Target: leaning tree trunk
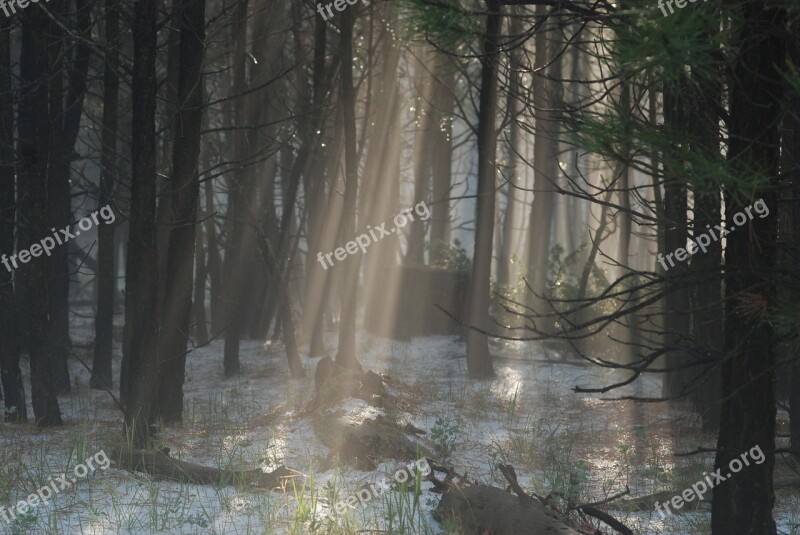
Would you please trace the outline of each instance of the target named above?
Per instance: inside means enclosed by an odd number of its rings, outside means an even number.
[[[193,262],[195,246],[197,202],[199,193],[199,177],[197,173],[203,112],[204,90],[202,72],[205,43],[205,0],[182,0],[181,13],[180,58],[178,90],[180,108],[176,124],[170,192],[171,196],[171,217],[163,320],[159,338],[158,389],[157,411],[166,423],[181,422],[183,409],[183,386],[185,379],[185,363],[192,304],[193,276]]]
[[[107,47],[105,57],[103,88],[103,123],[101,165],[101,172],[98,204],[102,207],[112,202],[116,177],[116,157],[117,151],[119,79],[117,72],[119,57],[119,0],[105,0],[105,23]],[[114,226],[108,224],[98,227],[98,277],[97,312],[95,322],[95,342],[91,381],[92,388],[104,389],[112,386],[113,317],[114,313]]]
[[[750,0],[741,6],[738,59],[732,68],[728,158],[733,171],[744,180],[759,172],[766,180],[754,192],[729,192],[726,205],[728,228],[732,228],[730,219],[750,203],[736,194],[752,194],[750,201],[760,198],[773,213],[771,217],[755,218],[728,235],[725,256],[725,279],[726,305],[722,411],[715,466],[727,475],[730,461],[755,446],[759,446],[766,456],[763,463],[751,466],[714,488],[712,507],[712,535],[776,534],[776,525],[772,517],[774,502],[773,482],[776,404],[774,392],[776,353],[773,330],[766,312],[776,301],[775,272],[777,225],[776,188],[778,184],[779,138],[785,50],[784,37],[785,12],[780,7],[771,7],[762,0]]]
[[[135,447],[143,447],[149,444],[156,418],[157,354],[159,311],[152,306],[157,300],[158,279],[156,244],[156,141],[155,120],[157,81],[155,65],[157,48],[157,0],[137,0],[134,9],[133,32],[134,57],[132,91],[133,96],[131,149],[132,159],[131,215],[126,278],[125,339],[120,387],[125,407],[125,431]]]
[[[19,361],[20,350],[18,336],[18,328],[13,278],[6,254],[11,255],[14,250],[14,230],[16,214],[15,182],[13,134],[14,104],[11,71],[11,51],[10,28],[0,28],[0,94],[5,97],[0,104],[0,252],[4,265],[0,267],[0,348],[0,377],[5,403],[4,422],[27,422],[27,411],[24,388]]]
[[[492,377],[494,373],[486,335],[477,329],[490,329],[489,307],[491,268],[495,214],[495,173],[496,139],[497,82],[499,39],[503,16],[501,6],[494,0],[487,0],[488,10],[483,48],[478,126],[478,172],[474,248],[468,310],[469,323],[466,337],[467,345],[467,361],[469,377],[477,379]]]

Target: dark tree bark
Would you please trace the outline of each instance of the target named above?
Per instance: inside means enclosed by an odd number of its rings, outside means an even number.
[[[180,67],[178,89],[179,113],[176,121],[172,171],[170,183],[171,213],[165,300],[162,325],[159,340],[158,392],[157,410],[166,423],[181,422],[183,409],[183,384],[185,380],[185,363],[191,317],[197,205],[199,190],[199,177],[197,173],[203,112],[204,91],[202,69],[205,45],[205,0],[181,0]]]
[[[207,274],[203,235],[203,225],[197,224],[195,231],[195,265],[194,294],[193,313],[195,329],[198,344],[205,345],[209,342],[209,336],[207,322],[205,300]]]
[[[324,149],[315,151],[311,165],[311,171],[304,176],[304,187],[307,201],[310,205],[307,217],[308,256],[305,267],[305,291],[303,311],[303,331],[309,338],[309,356],[314,357],[326,356],[323,333],[324,332],[323,319],[326,304],[323,298],[328,277],[326,272],[313,256],[321,250],[324,232],[323,225],[326,203],[325,171],[324,169],[325,155]],[[322,107],[328,93],[326,86],[326,61],[327,29],[328,23],[320,17],[315,20],[314,54],[312,88],[313,107],[316,113],[323,113]]]
[[[6,255],[12,255],[15,249],[16,187],[14,163],[16,158],[13,135],[14,107],[13,86],[11,74],[11,50],[10,27],[3,27],[0,31],[0,100],[0,252],[4,265],[0,266],[0,348],[0,382],[2,386],[5,407],[4,414],[4,422],[27,422],[27,411],[24,386],[21,373],[19,360],[20,352],[13,276]]]
[[[224,303],[222,298],[223,290],[222,261],[217,236],[213,181],[207,180],[204,185],[206,209],[205,233],[208,246],[207,251],[208,259],[207,266],[210,290],[209,300],[211,320],[211,330],[215,336],[222,331],[224,323]]]
[[[355,100],[356,96],[353,84],[353,30],[356,12],[354,7],[344,12],[341,20],[339,53],[341,62],[341,94],[344,123],[345,167],[345,183],[344,202],[339,237],[341,244],[354,239],[355,235],[358,192],[358,166],[356,144]],[[358,283],[361,260],[361,255],[353,255],[340,266],[345,271],[341,307],[338,352],[335,359],[337,364],[345,368],[361,368],[357,358],[356,337],[356,312]]]
[[[46,204],[50,227],[63,228],[72,223],[69,177],[70,171],[70,158],[67,152],[73,149],[66,145],[67,126],[64,120],[64,75],[65,67],[63,30],[48,18],[47,33],[48,66],[51,74],[48,83],[49,112],[50,116],[48,176]],[[55,248],[45,262],[49,265],[49,277],[47,291],[52,356],[53,360],[53,380],[57,393],[68,393],[71,389],[68,365],[69,337],[69,286],[70,272],[68,251],[69,245]],[[63,3],[52,8],[56,16],[62,16],[66,10]]]
[[[729,162],[734,172],[748,178],[758,171],[771,182],[754,190],[751,200],[730,192],[725,200],[729,228],[734,228],[731,218],[751,202],[759,198],[774,212],[769,217],[754,218],[728,235],[725,256],[725,348],[726,360],[723,367],[723,403],[715,466],[725,474],[729,473],[729,462],[757,445],[764,452],[765,462],[749,467],[714,488],[712,507],[712,535],[776,534],[776,524],[772,517],[774,502],[773,482],[776,404],[774,392],[776,353],[773,330],[766,314],[767,307],[774,304],[776,297],[775,273],[777,226],[776,188],[778,181],[780,104],[785,60],[785,11],[779,7],[772,7],[762,0],[751,0],[739,6],[741,26],[737,38],[739,47],[730,82]]]
[[[132,156],[131,217],[126,276],[126,315],[122,374],[120,385],[125,407],[125,430],[135,447],[143,447],[149,444],[156,418],[157,354],[159,311],[156,306],[158,282],[156,243],[156,150],[155,119],[157,82],[155,66],[157,47],[157,0],[138,0],[134,6],[133,37],[134,46],[132,132],[131,148]]]
[[[102,207],[110,203],[113,198],[117,171],[116,159],[118,128],[119,79],[117,73],[119,62],[119,0],[105,0],[105,32],[106,40],[109,45],[106,50],[103,83],[103,124],[100,183],[98,205]],[[95,322],[95,341],[91,383],[92,388],[104,389],[111,388],[113,382],[112,374],[113,326],[115,285],[114,278],[114,226],[107,224],[98,227],[98,261],[97,312]]]
[[[789,259],[795,275],[800,275],[800,99],[795,98],[790,101],[788,112],[784,120],[782,145],[783,171],[786,175],[791,186],[789,190],[793,199],[789,204],[791,211],[791,243],[789,247],[791,253]],[[790,371],[791,375],[790,406],[790,447],[796,457],[800,459],[800,355],[794,353]],[[788,58],[795,65],[800,64],[800,44],[796,40],[789,44]],[[795,22],[791,28],[796,36],[800,30],[800,22]]]
[[[20,114],[20,156],[27,175],[20,178],[27,181],[30,211],[30,235],[34,241],[50,233],[47,199],[51,119],[48,108],[48,38],[49,18],[40,10],[31,10],[23,20],[21,63],[21,75],[23,86]],[[44,427],[62,424],[53,372],[56,362],[51,334],[49,287],[50,275],[46,258],[40,257],[21,267],[27,276],[30,317],[30,344],[31,390],[34,417],[38,426]],[[25,242],[22,247],[31,245]]]
[[[694,374],[697,378],[692,397],[696,408],[701,415],[703,428],[712,432],[719,428],[721,393],[721,352],[723,335],[722,274],[720,268],[722,264],[722,242],[714,239],[705,252],[692,256],[691,269],[697,282],[692,290],[692,329],[699,355],[694,358],[700,357],[712,362],[699,368],[699,373]],[[720,101],[722,89],[718,82],[697,76],[692,85],[697,89],[690,102],[692,139],[695,151],[700,152],[710,159],[719,156],[719,119],[716,102]],[[693,225],[695,237],[721,223],[719,191],[707,192],[700,184],[699,191],[695,191],[695,201]]]
[[[665,318],[665,342],[670,351],[665,357],[665,368],[669,369],[663,376],[662,390],[665,397],[678,397],[685,393],[689,375],[686,369],[688,356],[686,350],[690,332],[690,309],[689,294],[684,281],[689,268],[685,262],[676,262],[665,275],[667,286],[665,300],[666,313]],[[665,255],[685,246],[688,238],[687,213],[687,188],[685,183],[675,177],[675,171],[665,164],[664,173],[664,204],[665,230],[664,235]],[[685,103],[681,98],[682,91],[664,88],[664,127],[671,139],[678,139],[679,133],[685,126]],[[685,81],[680,87],[686,87]]]
[[[468,374],[471,379],[491,378],[494,374],[487,336],[474,328],[490,329],[489,306],[491,269],[495,215],[495,190],[497,85],[499,39],[503,18],[502,9],[495,0],[487,0],[488,11],[483,46],[477,140],[478,150],[478,173],[474,248],[469,296],[469,325],[466,337]]]
[[[224,261],[225,329],[224,360],[223,364],[225,377],[231,377],[238,374],[240,369],[239,352],[242,323],[242,314],[245,266],[246,255],[244,240],[245,233],[251,231],[246,225],[249,215],[245,187],[246,175],[245,162],[245,133],[237,129],[233,135],[237,167],[234,171],[232,181],[229,185],[229,198],[228,213],[230,233]],[[235,16],[234,31],[235,45],[232,94],[240,96],[236,99],[234,116],[235,124],[240,130],[246,122],[245,114],[246,110],[244,97],[246,77],[245,66],[247,62],[246,55],[248,0],[239,0]]]

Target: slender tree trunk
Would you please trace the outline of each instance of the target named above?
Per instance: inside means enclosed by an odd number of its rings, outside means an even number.
[[[544,295],[546,288],[547,271],[549,264],[550,243],[553,225],[554,208],[556,201],[553,188],[556,178],[553,168],[558,159],[556,152],[557,144],[556,134],[557,128],[548,110],[555,109],[548,98],[552,90],[544,75],[533,75],[531,89],[532,101],[531,105],[536,112],[534,150],[534,195],[528,227],[527,266],[529,273],[528,283],[536,294]],[[545,68],[550,60],[548,52],[548,32],[542,30],[536,33],[535,42],[535,72]],[[543,300],[535,295],[529,295],[529,305],[538,313],[551,312]],[[539,4],[536,9],[537,18],[544,17],[547,13],[548,7]],[[552,325],[545,325],[541,319],[538,323],[543,330],[552,330]],[[555,58],[554,62],[561,61]],[[554,68],[555,62],[550,68]]]
[[[11,50],[10,29],[6,27],[0,29],[0,95],[4,96],[0,104],[0,252],[3,264],[0,268],[0,346],[0,381],[3,391],[5,408],[4,413],[4,422],[27,422],[27,408],[25,400],[25,392],[19,362],[20,352],[14,286],[12,270],[6,255],[12,255],[15,249],[14,229],[16,216],[15,179],[14,162],[16,158],[13,135],[14,106],[13,89],[11,74]]]
[[[703,429],[713,432],[719,428],[721,393],[721,367],[722,341],[724,337],[722,291],[722,245],[720,240],[713,240],[704,252],[692,257],[691,268],[696,280],[692,293],[692,327],[696,345],[702,357],[710,362],[698,368],[701,374],[693,373],[698,379],[692,395],[695,407],[702,416]],[[697,88],[690,103],[692,136],[695,152],[701,152],[709,159],[719,156],[719,120],[715,103],[721,101],[722,89],[720,83],[698,78],[692,85]],[[708,193],[694,191],[695,200],[693,225],[695,238],[701,234],[721,223],[720,202],[720,191]]]
[[[519,123],[523,116],[524,106],[522,87],[519,78],[522,74],[521,61],[522,48],[518,47],[510,51],[509,72],[509,88],[506,105],[510,108],[509,142],[507,146],[508,156],[508,182],[506,186],[506,205],[503,217],[502,232],[497,273],[498,283],[502,288],[511,285],[511,263],[513,251],[514,226],[516,215],[516,192],[518,185],[518,155],[522,147]],[[522,35],[522,21],[516,16],[511,19],[511,36]]]
[[[180,67],[178,89],[180,107],[175,129],[172,175],[170,182],[171,214],[164,313],[159,341],[158,404],[159,414],[167,424],[182,421],[186,353],[191,316],[197,209],[199,186],[198,163],[203,112],[204,89],[202,71],[205,46],[205,0],[181,0]]]
[[[688,268],[685,262],[676,262],[665,275],[667,286],[665,300],[666,313],[665,320],[665,342],[669,350],[665,358],[665,368],[670,369],[663,374],[662,390],[665,397],[678,397],[684,394],[688,378],[686,350],[690,333],[690,307],[689,294],[684,280],[687,275]],[[672,252],[686,246],[688,237],[687,216],[687,185],[676,178],[677,171],[665,165],[664,172],[664,203],[665,233],[664,239],[665,251]],[[664,95],[664,127],[671,139],[678,139],[678,134],[685,126],[684,102],[681,98],[682,91],[665,88]],[[685,80],[681,86],[686,87]]]
[[[433,202],[431,208],[431,241],[437,241],[450,242],[450,211],[449,200],[452,181],[452,169],[453,135],[452,131],[453,109],[455,98],[455,78],[456,74],[452,58],[445,54],[436,52],[436,71],[439,75],[439,80],[434,90],[434,101],[437,114],[439,119],[432,131],[432,146]]]
[[[344,124],[345,166],[345,186],[343,212],[339,235],[341,244],[355,238],[357,200],[358,196],[358,168],[356,144],[355,101],[356,96],[353,84],[353,29],[357,9],[351,8],[344,12],[341,21],[340,33],[341,81],[341,94]],[[338,350],[335,363],[345,368],[359,368],[356,344],[356,315],[358,282],[361,260],[361,255],[353,255],[341,266],[345,270],[342,296]]]
[[[303,314],[303,329],[309,340],[309,356],[313,357],[326,356],[325,352],[322,320],[325,306],[322,299],[324,286],[327,279],[326,271],[313,257],[320,249],[322,242],[325,201],[325,172],[324,168],[325,152],[322,148],[314,153],[310,172],[305,175],[304,189],[309,207],[306,224],[308,244],[308,256],[306,260]],[[314,53],[312,86],[313,90],[313,107],[315,113],[323,113],[322,107],[326,101],[327,88],[325,87],[327,32],[328,23],[318,16],[315,21]]]
[[[229,187],[228,217],[231,221],[230,228],[233,234],[229,234],[224,266],[226,324],[223,365],[225,377],[231,377],[238,374],[240,369],[239,352],[242,323],[243,292],[245,286],[242,282],[245,271],[245,260],[247,256],[244,245],[245,232],[251,232],[246,223],[249,219],[248,206],[245,189],[246,172],[245,165],[245,132],[238,130],[233,133],[237,166],[233,174],[233,180]],[[233,95],[237,96],[235,104],[235,127],[244,128],[246,110],[244,98],[246,78],[246,50],[248,7],[248,0],[239,0],[234,28],[235,48],[235,58],[233,72]]]
[[[469,325],[466,337],[468,374],[470,378],[477,379],[490,378],[494,374],[487,336],[474,328],[489,330],[491,326],[489,311],[491,269],[495,215],[495,193],[497,82],[499,39],[503,19],[502,8],[493,0],[487,0],[488,10],[483,48],[477,139],[478,149],[478,172],[474,248],[469,297]]]
[[[208,245],[207,250],[208,262],[207,266],[210,290],[210,300],[211,330],[215,337],[224,328],[223,278],[222,273],[223,264],[217,237],[216,220],[217,218],[214,199],[214,188],[212,180],[206,180],[204,185],[206,213],[205,228],[206,240]]]
[[[48,109],[49,97],[47,81],[49,72],[47,68],[48,54],[47,47],[49,20],[41,10],[31,10],[23,20],[21,63],[21,76],[24,86],[20,115],[20,154],[22,163],[28,174],[23,180],[27,180],[30,209],[30,235],[34,241],[50,233],[47,205],[48,162],[49,158],[51,118]],[[20,268],[27,276],[30,317],[30,354],[32,403],[36,422],[40,427],[61,425],[62,421],[56,393],[53,370],[57,364],[51,336],[49,285],[50,275],[46,259],[41,257]]]
[[[64,76],[65,67],[63,31],[48,18],[48,66],[50,71],[49,90],[49,159],[47,167],[48,178],[46,204],[50,228],[63,228],[72,223],[69,177],[69,154],[73,148],[66,146],[64,115]],[[68,252],[69,245],[54,249],[46,261],[49,265],[49,277],[47,289],[48,307],[48,320],[50,324],[50,340],[53,359],[52,375],[57,394],[68,393],[71,389],[68,365],[69,347],[69,286],[70,272]],[[62,3],[52,8],[57,17],[67,11]]]
[[[416,105],[417,110],[416,135],[414,153],[414,206],[422,202],[429,203],[429,191],[431,179],[432,145],[432,135],[434,115],[433,97],[435,83],[434,76],[430,73],[431,63],[425,47],[419,47],[416,81],[420,86],[419,94]],[[405,261],[412,264],[424,264],[426,222],[417,217],[410,224],[408,239],[408,249]]]
[[[119,51],[119,0],[105,0],[105,28],[106,40],[109,45],[106,51],[103,84],[103,124],[101,166],[101,178],[98,204],[102,207],[110,203],[113,198],[116,179],[116,158],[117,150],[119,79],[117,74]],[[114,255],[114,239],[115,227],[111,225],[101,225],[98,229],[98,281],[97,312],[95,322],[95,336],[94,359],[92,369],[91,386],[98,389],[111,388],[113,380],[112,374],[113,325],[115,288]]]
[[[768,217],[754,218],[728,235],[725,253],[725,281],[726,303],[722,411],[715,466],[725,475],[729,474],[731,461],[758,445],[766,459],[760,464],[753,464],[714,488],[712,507],[712,535],[774,535],[777,528],[772,516],[774,501],[773,485],[776,403],[774,389],[776,354],[773,329],[767,315],[767,308],[774,306],[777,290],[775,283],[777,224],[776,189],[778,185],[779,127],[785,67],[785,11],[780,7],[771,7],[762,0],[751,0],[739,6],[741,30],[738,36],[739,47],[730,82],[731,86],[728,159],[733,172],[749,179],[755,171],[772,182],[753,191],[750,202],[760,198],[773,213]],[[726,200],[727,229],[736,228],[731,219],[750,203],[731,193]]]
[[[196,235],[195,242],[195,263],[194,306],[194,321],[197,340],[199,345],[206,345],[209,341],[209,336],[207,324],[205,300],[207,275],[205,255],[204,251],[203,226],[198,224],[195,230]]]
[[[156,234],[156,142],[155,121],[157,82],[155,65],[157,48],[157,0],[138,0],[134,6],[133,33],[134,56],[132,93],[133,97],[131,150],[132,156],[131,215],[126,277],[126,316],[122,373],[120,384],[125,406],[125,431],[135,447],[144,447],[150,442],[156,419],[159,310],[152,305],[158,302],[158,272]]]

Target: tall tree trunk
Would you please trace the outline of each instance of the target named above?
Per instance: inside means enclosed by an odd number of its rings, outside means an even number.
[[[16,213],[16,194],[14,162],[16,158],[13,141],[14,100],[11,72],[11,45],[9,21],[3,21],[5,26],[0,31],[0,95],[4,96],[0,104],[0,252],[3,264],[0,268],[0,326],[0,377],[5,403],[4,422],[27,422],[27,408],[25,400],[25,392],[19,362],[20,352],[13,277],[6,255],[11,255],[15,249],[14,236]]]
[[[197,223],[195,231],[195,273],[194,294],[193,313],[195,329],[198,344],[205,345],[209,343],[209,336],[207,323],[205,299],[207,274],[203,235],[203,225]]]
[[[760,173],[771,182],[756,189],[750,202],[759,198],[774,212],[770,217],[755,218],[728,235],[725,256],[725,281],[726,303],[722,411],[715,466],[725,474],[729,473],[729,462],[757,445],[764,453],[765,461],[751,466],[714,488],[712,507],[712,535],[776,534],[776,525],[772,516],[774,501],[773,483],[776,404],[774,392],[776,353],[774,334],[766,313],[768,307],[774,306],[776,297],[775,274],[777,227],[777,197],[779,150],[779,122],[782,116],[781,97],[783,83],[785,44],[785,11],[780,7],[772,7],[762,0],[750,0],[740,6],[738,52],[732,71],[731,86],[728,159],[733,171],[744,179]],[[735,194],[748,192],[730,192],[726,200],[728,228],[733,229],[731,218],[749,202]]]
[[[133,96],[131,148],[132,158],[131,215],[126,277],[126,302],[123,362],[120,386],[125,406],[125,431],[135,447],[144,447],[149,443],[156,419],[159,309],[152,304],[157,303],[158,271],[156,244],[156,143],[155,120],[157,81],[155,65],[157,48],[157,0],[138,0],[134,6],[133,33],[134,56],[132,91]]]
[[[420,87],[416,105],[417,111],[415,148],[413,153],[414,157],[414,205],[424,202],[429,202],[429,189],[431,180],[432,144],[432,131],[434,127],[434,114],[433,95],[436,82],[431,72],[432,65],[425,47],[420,47],[419,52],[415,78]],[[426,222],[416,217],[410,224],[410,228],[408,236],[408,250],[404,261],[414,264],[424,264]]]
[[[30,235],[34,241],[50,233],[47,201],[48,171],[51,119],[48,110],[49,97],[47,81],[49,73],[47,68],[48,52],[47,48],[49,20],[41,10],[31,10],[23,20],[21,63],[21,76],[24,88],[20,113],[20,157],[28,175],[20,178],[28,182],[27,192],[30,197]],[[40,427],[61,425],[62,421],[56,393],[53,370],[57,364],[54,354],[51,333],[49,287],[50,276],[47,259],[40,257],[21,268],[27,276],[30,317],[30,354],[32,403],[36,422]]]
[[[98,204],[102,207],[112,202],[116,180],[116,165],[118,126],[119,79],[117,73],[119,62],[119,0],[105,0],[105,35],[108,46],[106,50],[103,83],[103,124],[100,185]],[[95,342],[91,381],[92,388],[104,389],[111,388],[113,382],[112,375],[113,327],[115,286],[114,257],[114,237],[115,227],[109,224],[98,227],[98,281],[97,310],[95,322]]]
[[[325,352],[322,321],[325,305],[322,298],[327,278],[325,271],[312,255],[320,250],[322,242],[326,187],[324,165],[325,153],[322,148],[314,152],[310,171],[304,177],[304,190],[309,208],[306,222],[308,246],[308,255],[305,266],[305,281],[303,311],[303,330],[309,340],[309,356],[314,357],[326,356]],[[314,50],[312,87],[313,109],[315,113],[323,113],[322,107],[326,101],[327,90],[325,86],[327,34],[328,23],[319,17],[315,19]]]
[[[71,223],[71,201],[69,179],[71,147],[66,146],[66,125],[64,121],[64,74],[66,64],[63,30],[48,18],[48,66],[50,71],[49,90],[49,102],[50,126],[47,194],[47,211],[50,228],[63,228]],[[49,265],[49,277],[47,291],[51,349],[53,353],[53,380],[57,393],[68,393],[71,389],[68,365],[69,345],[69,288],[70,270],[68,245],[54,249],[46,261]],[[56,16],[62,16],[66,11],[64,4],[52,7]]]
[[[452,59],[446,54],[438,52],[435,54],[436,68],[439,78],[434,91],[434,102],[438,120],[432,132],[432,146],[433,202],[431,208],[431,241],[439,241],[450,242],[450,214],[449,197],[451,196],[453,139],[452,127],[456,70]]]
[[[689,295],[685,282],[688,269],[685,262],[678,262],[665,274],[667,287],[665,299],[666,314],[665,319],[665,343],[670,352],[666,354],[664,367],[670,370],[663,374],[662,392],[665,397],[677,397],[686,393],[685,389],[688,378],[686,349],[690,333],[690,306]],[[688,237],[687,216],[687,191],[686,184],[676,177],[677,171],[665,164],[664,173],[664,206],[665,228],[664,244],[666,252],[672,252],[686,246]],[[683,91],[665,88],[664,93],[664,128],[671,139],[678,139],[680,130],[685,128],[685,104],[681,96]],[[680,87],[686,87],[685,80]]]
[[[791,244],[789,249],[792,253],[789,258],[795,274],[800,276],[800,99],[795,98],[790,101],[789,108],[783,123],[783,137],[782,156],[783,172],[787,175],[788,181],[791,185],[790,191],[793,198],[789,204],[791,211]],[[800,460],[800,354],[794,353],[790,371],[791,375],[790,406],[790,447],[795,456]],[[789,44],[788,57],[789,61],[796,65],[800,64],[800,44],[795,40]],[[800,22],[795,21],[791,27],[794,35],[800,33]]]
[[[341,94],[344,124],[345,180],[344,202],[339,237],[341,243],[354,239],[355,235],[358,192],[358,168],[356,144],[355,103],[356,96],[353,81],[353,30],[357,8],[352,8],[345,11],[342,17],[340,26]],[[356,339],[356,315],[358,282],[361,260],[361,255],[352,255],[342,266],[345,272],[342,294],[338,348],[336,363],[345,368],[360,368],[357,356]]]
[[[695,343],[703,358],[712,361],[696,369],[701,370],[692,396],[695,407],[701,415],[703,428],[709,432],[719,429],[721,394],[721,362],[723,331],[722,277],[720,267],[722,263],[722,243],[714,239],[703,253],[692,256],[691,266],[696,282],[692,290],[692,329]],[[719,157],[719,119],[716,102],[721,101],[722,88],[719,82],[696,76],[692,86],[696,88],[690,101],[692,140],[695,146],[693,152],[700,152],[710,160]],[[714,228],[722,222],[720,210],[720,191],[704,192],[702,185],[698,185],[701,190],[693,192],[695,201],[693,225],[695,238],[706,231],[707,227]]]
[[[487,335],[474,329],[490,329],[489,306],[491,270],[495,216],[496,117],[497,107],[497,77],[499,58],[499,39],[503,18],[501,6],[494,0],[487,0],[486,31],[483,44],[483,56],[481,60],[481,79],[477,136],[478,152],[478,171],[474,247],[469,296],[469,325],[466,337],[468,374],[471,379],[491,378],[494,374]]]
[[[165,304],[159,342],[158,413],[167,424],[182,421],[186,353],[191,316],[197,209],[199,186],[198,163],[203,112],[204,89],[202,71],[205,46],[205,0],[181,0],[180,67],[178,89],[180,107],[175,129],[172,175],[170,182],[171,212]]]
[[[239,352],[242,323],[243,292],[245,287],[242,280],[244,276],[246,254],[244,241],[245,233],[252,231],[245,225],[249,217],[245,186],[247,171],[245,167],[245,133],[241,130],[235,130],[233,136],[237,167],[234,171],[232,181],[229,185],[228,217],[231,222],[229,226],[230,230],[223,269],[225,281],[225,337],[223,366],[225,377],[231,377],[238,374],[240,369]],[[234,115],[235,126],[240,129],[244,127],[246,110],[244,97],[246,78],[245,66],[247,62],[246,53],[248,0],[239,0],[235,15],[234,35],[235,41],[235,50],[233,72],[233,94],[236,98]]]
[[[511,263],[513,252],[514,225],[516,216],[516,192],[518,185],[518,155],[522,146],[519,123],[522,119],[524,110],[524,98],[520,78],[522,74],[521,47],[517,47],[510,51],[509,70],[509,88],[506,105],[510,108],[509,140],[507,145],[508,161],[506,193],[506,205],[502,223],[502,234],[498,259],[497,277],[499,286],[508,287],[511,283]],[[510,32],[512,36],[522,35],[522,21],[515,15],[510,21]]]
[[[206,214],[205,227],[206,240],[208,245],[207,249],[208,261],[207,266],[210,290],[209,300],[211,320],[211,329],[214,336],[221,332],[224,327],[223,279],[222,268],[223,264],[218,243],[216,224],[217,218],[214,199],[214,189],[213,180],[207,179],[204,184]]]
[[[556,177],[553,171],[558,159],[556,152],[557,144],[556,134],[557,128],[550,111],[556,108],[550,103],[551,85],[543,74],[533,74],[531,92],[532,100],[531,105],[536,112],[534,150],[534,198],[531,209],[528,230],[527,256],[528,282],[536,294],[544,295],[546,288],[546,279],[549,262],[550,244],[553,225],[554,208],[556,201],[553,189]],[[550,60],[548,52],[548,33],[542,28],[536,34],[534,71],[545,69]],[[542,299],[533,295],[529,295],[529,305],[538,313],[545,313],[550,311]],[[539,4],[536,8],[537,20],[547,16],[547,7]],[[541,321],[537,322],[543,330],[551,330],[552,326]],[[554,68],[556,62],[561,61],[556,58],[550,68]]]

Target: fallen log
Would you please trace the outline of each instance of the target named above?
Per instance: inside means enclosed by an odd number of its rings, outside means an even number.
[[[524,500],[499,488],[475,485],[466,487],[456,487],[444,494],[433,514],[434,518],[463,535],[482,535],[487,532],[496,535],[518,535],[524,533],[540,535],[587,535],[592,532],[577,530],[556,513],[534,499]]]
[[[249,470],[238,470],[218,469],[175,459],[169,456],[168,450],[155,452],[137,449],[126,446],[112,447],[111,460],[120,468],[130,471],[142,472],[158,478],[172,481],[206,485],[245,485],[267,490],[284,489],[287,480],[301,474],[282,466],[271,472],[267,473],[259,469]]]

